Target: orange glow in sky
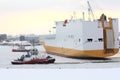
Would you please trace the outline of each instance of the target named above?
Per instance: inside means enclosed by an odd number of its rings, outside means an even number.
[[[70,19],[74,11],[76,14],[77,18],[82,18],[82,12],[84,11],[87,19],[88,14],[87,11],[87,6],[88,8],[86,1],[88,0],[43,0],[45,1],[41,0],[0,0],[0,25],[1,29],[0,30],[0,34],[4,33],[7,34],[15,35],[20,34],[48,34],[50,29],[51,31],[53,26],[54,28],[55,24],[55,21],[65,20],[66,19]],[[120,7],[120,5],[117,3],[120,3],[120,1],[118,0],[112,4],[113,1],[107,0],[89,0],[91,4],[94,14],[96,18],[99,18],[100,14],[104,12],[107,15],[113,17],[120,18],[120,12],[118,8]]]

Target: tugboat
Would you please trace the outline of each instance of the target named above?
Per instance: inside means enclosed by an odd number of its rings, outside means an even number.
[[[42,57],[39,55],[37,54],[39,53],[37,49],[33,49],[29,51],[29,53],[28,51],[26,55],[23,55],[19,58],[17,60],[11,61],[11,64],[45,64],[54,63],[55,62],[55,58],[53,58],[50,56],[42,56]]]
[[[25,46],[20,46],[16,49],[12,49],[12,52],[29,52],[30,50],[29,49],[25,49]]]
[[[25,48],[25,46],[28,46],[28,43],[26,41],[22,41],[22,39],[20,43],[20,41],[14,43],[13,47],[15,46],[18,46],[18,48],[14,48],[12,50],[12,52],[27,52],[31,50]]]

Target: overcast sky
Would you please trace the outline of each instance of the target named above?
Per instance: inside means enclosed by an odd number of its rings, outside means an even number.
[[[55,26],[55,21],[58,21],[66,19],[70,19],[71,15],[73,15],[73,11],[74,13],[75,11],[77,18],[82,18],[82,12],[84,11],[86,16],[88,16],[87,14],[87,10],[88,6],[86,2],[88,0],[0,0],[0,24],[1,30],[0,28],[0,33],[13,34],[11,35],[22,34],[32,34],[30,33],[37,34],[48,34],[50,29],[51,31],[52,29],[52,27]],[[120,18],[120,10],[119,12],[120,4],[119,6],[120,0],[89,0],[95,16],[97,18],[99,17],[101,13],[105,13],[107,16],[116,17]],[[87,17],[86,18],[87,20]]]

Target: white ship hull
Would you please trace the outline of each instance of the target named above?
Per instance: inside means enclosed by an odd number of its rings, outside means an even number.
[[[52,53],[69,57],[88,57],[105,58],[111,56],[112,56],[118,53],[119,49],[118,29],[118,20],[116,19],[112,19],[110,18],[108,22],[106,21],[104,21],[104,16],[101,21],[93,21],[75,20],[71,20],[67,22],[56,22],[56,38],[54,42],[55,43],[48,43],[46,42],[41,44],[43,44],[45,48],[47,53]]]

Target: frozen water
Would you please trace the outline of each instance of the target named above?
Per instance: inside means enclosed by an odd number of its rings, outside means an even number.
[[[22,55],[27,53],[23,52],[12,52],[13,47],[11,46],[0,46],[0,68],[5,68],[10,69],[8,68],[12,69],[10,68],[15,69],[15,68],[26,69],[57,69],[72,68],[72,69],[79,68],[77,69],[82,68],[86,68],[84,69],[89,68],[120,68],[120,55],[119,53],[111,57],[110,59],[106,60],[98,60],[92,59],[94,60],[90,59],[80,59],[68,58],[54,55],[48,54],[46,53],[44,48],[42,47],[44,46],[36,46],[36,49],[37,47],[41,55],[49,55],[55,58],[56,59],[55,63],[51,64],[32,64],[16,65],[12,65],[11,62],[12,60],[16,59]],[[31,47],[26,47],[29,48]]]

